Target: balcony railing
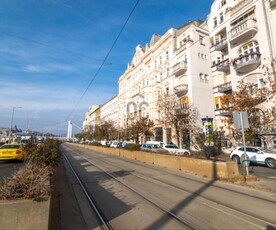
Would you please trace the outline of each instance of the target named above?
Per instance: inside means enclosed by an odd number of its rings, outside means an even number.
[[[228,72],[230,69],[229,58],[226,59],[212,66],[214,72],[215,71],[219,71]]]
[[[215,112],[215,116],[230,116],[231,114],[229,110],[220,108],[221,109],[216,109]]]
[[[229,32],[229,40],[231,44],[233,44],[241,42],[249,37],[253,37],[258,31],[257,23],[256,19],[252,18],[251,19],[247,19],[239,23],[232,28]]]
[[[213,47],[215,51],[220,51],[227,47],[227,40],[225,39],[222,40],[216,43],[211,46],[211,50]]]
[[[251,52],[253,53],[246,54],[234,59],[234,60],[233,64],[234,68],[237,72],[244,73],[251,71],[257,68],[261,63],[261,54],[257,52]]]
[[[227,82],[223,84],[219,85],[213,89],[215,90],[213,91],[220,93],[228,93],[232,91],[232,82],[230,81],[231,82]]]
[[[187,71],[187,62],[182,61],[178,63],[173,66],[173,73],[175,76],[179,76],[183,74]]]
[[[188,85],[186,84],[180,84],[174,87],[174,91],[178,97],[180,97],[186,95],[188,92]]]

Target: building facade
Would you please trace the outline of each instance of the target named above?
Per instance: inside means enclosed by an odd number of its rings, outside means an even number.
[[[224,120],[230,116],[229,112],[223,109],[222,99],[224,95],[236,90],[239,82],[243,81],[249,83],[253,83],[260,88],[265,87],[264,82],[264,76],[261,66],[270,64],[273,59],[273,54],[275,54],[275,31],[271,28],[275,23],[275,11],[271,3],[276,1],[250,0],[215,0],[212,5],[210,14],[207,16],[207,21],[210,39],[210,46],[212,74],[214,89],[213,87],[215,111],[215,123],[230,136],[230,131],[225,126]],[[261,106],[264,110],[268,104],[262,104]]]
[[[100,121],[103,122],[103,121],[112,122],[115,128],[119,129],[118,112],[118,97],[117,95],[113,97],[108,101],[104,104],[100,106]]]
[[[206,28],[206,24],[201,21],[194,21],[175,29],[171,27],[163,36],[154,34],[151,39],[150,43],[145,46],[138,45],[131,63],[129,63],[125,72],[119,79],[119,92],[118,96],[119,104],[119,119],[120,127],[127,128],[133,119],[140,117],[146,117],[154,121],[155,127],[152,139],[165,142],[175,141],[173,133],[176,131],[171,128],[167,128],[159,122],[159,118],[157,102],[159,93],[166,94],[175,94],[184,107],[185,103],[193,104],[198,110],[199,117],[214,116],[213,105],[212,84],[209,49],[209,37]],[[200,118],[197,123],[202,123]]]
[[[84,132],[88,132],[90,128],[95,127],[96,123],[96,112],[99,108],[99,105],[91,105],[85,115],[85,118],[83,122],[83,127],[82,127]]]

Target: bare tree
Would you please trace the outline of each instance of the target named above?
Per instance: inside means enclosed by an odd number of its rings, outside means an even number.
[[[93,137],[97,140],[102,140],[104,139],[109,140],[116,139],[118,134],[118,131],[114,126],[113,122],[109,121],[103,121],[100,125],[96,125],[93,133]]]
[[[247,111],[249,120],[249,128],[246,132],[246,136],[247,140],[252,141],[254,137],[254,134],[259,133],[265,130],[270,130],[275,127],[276,115],[276,92],[275,67],[275,59],[270,66],[263,66],[264,75],[261,81],[262,88],[259,84],[242,81],[240,81],[236,91],[234,91],[230,94],[225,95],[222,99],[222,103],[224,108],[230,112],[231,115],[233,111]],[[228,123],[228,127],[231,128],[233,124],[233,118],[232,116],[224,121]],[[242,137],[238,136],[236,137],[239,139]]]
[[[198,113],[197,109],[190,104],[182,104],[180,103],[180,99],[174,94],[168,95],[170,94],[161,94],[161,92],[158,96],[158,100],[157,105],[159,114],[159,118],[158,121],[166,127],[170,127],[174,129],[175,133],[175,136],[177,140],[177,145],[180,146],[180,133],[185,133],[188,135],[190,134],[191,130],[195,128],[197,123],[198,117]]]
[[[151,120],[147,118],[143,117],[140,117],[131,122],[129,129],[128,128],[130,136],[132,136],[136,143],[139,143],[139,137],[143,136],[145,138],[148,136],[152,136],[153,134],[151,130],[154,125],[154,122]]]

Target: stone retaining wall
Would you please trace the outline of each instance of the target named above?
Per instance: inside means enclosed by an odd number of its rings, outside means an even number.
[[[80,147],[103,153],[121,157],[139,161],[145,163],[149,164],[153,164],[157,166],[164,167],[175,170],[180,170],[184,172],[188,172],[205,177],[214,179],[219,178],[227,179],[239,175],[238,167],[236,163],[231,161],[227,162],[207,160],[181,156],[174,155],[160,154],[148,152],[138,151],[130,151],[123,149],[103,147],[99,146],[76,144],[70,143]]]

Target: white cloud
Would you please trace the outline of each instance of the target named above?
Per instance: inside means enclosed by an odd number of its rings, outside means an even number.
[[[34,73],[42,73],[53,72],[60,71],[65,72],[63,71],[70,72],[74,72],[75,70],[73,66],[58,64],[50,64],[45,66],[33,65],[28,65],[23,67],[23,71],[25,72]]]

